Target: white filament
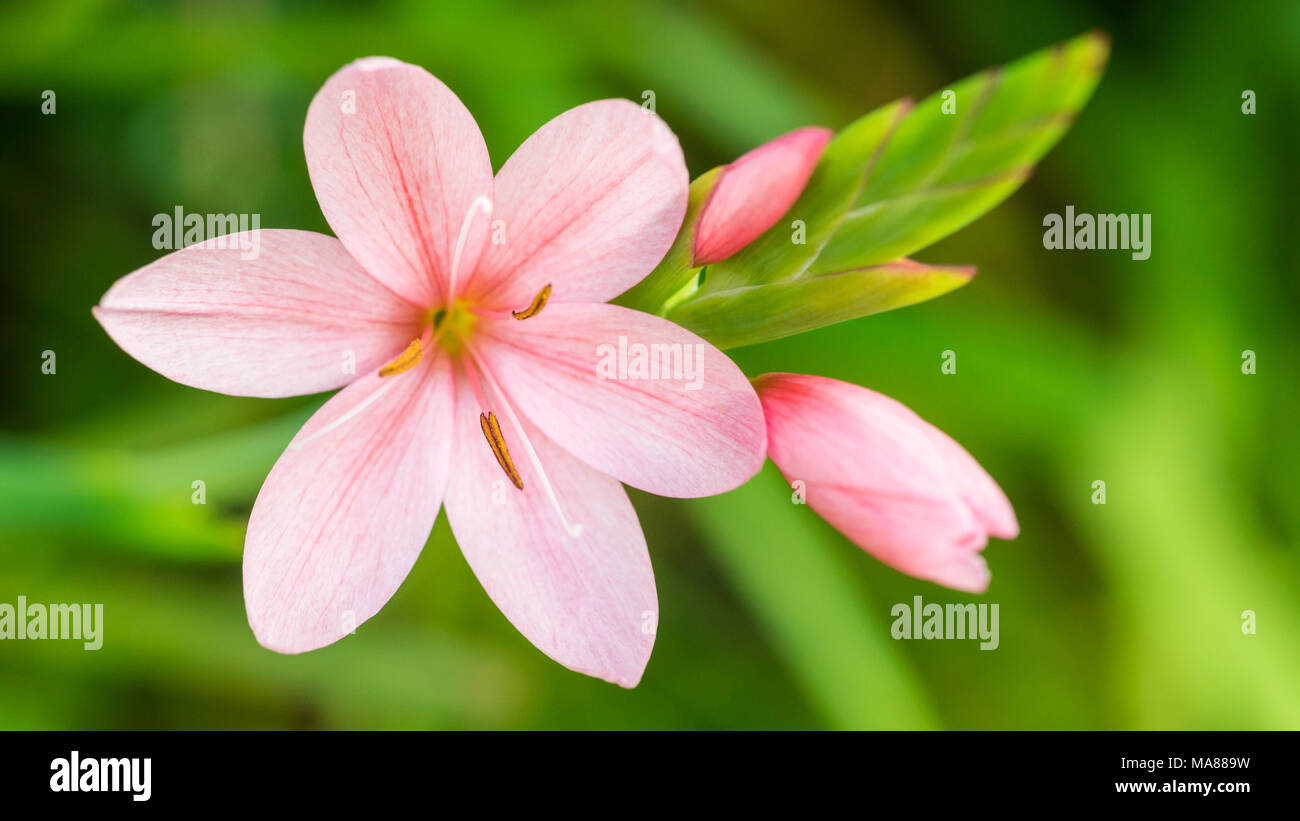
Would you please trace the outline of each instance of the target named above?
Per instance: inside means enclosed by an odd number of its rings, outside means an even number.
[[[299,449],[331,432],[355,417],[385,394],[398,381],[391,379],[387,383],[348,411],[320,430],[305,438],[292,441],[289,446],[290,449]]]
[[[458,271],[469,229],[476,212],[482,210],[485,215],[490,215],[494,207],[491,199],[484,195],[479,195],[471,203],[467,210],[462,222],[454,251],[448,283],[447,305],[449,310],[456,296],[456,282]]]

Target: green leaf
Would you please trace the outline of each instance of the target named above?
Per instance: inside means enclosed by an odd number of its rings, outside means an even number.
[[[867,175],[890,135],[905,118],[912,105],[910,101],[900,100],[867,114],[838,133],[827,146],[806,187],[784,218],[749,245],[731,257],[708,267],[700,297],[795,276],[802,272],[836,231],[844,215],[860,196]],[[794,220],[803,222],[805,233],[802,243],[792,242]]]
[[[975,272],[971,267],[922,265],[909,260],[899,260],[892,263],[822,275],[804,276],[769,284],[744,287],[730,291],[715,292],[687,301],[667,314],[668,318],[702,336],[721,348],[752,344],[812,330],[825,325],[916,303],[944,294],[968,282]]]
[[[1098,82],[1110,49],[1106,36],[1092,33],[1034,53],[1002,69],[990,69],[939,91],[917,106],[896,131],[872,169],[861,195],[807,272],[823,273],[885,262],[912,253],[965,226],[1010,195],[1032,172],[1033,166],[1064,134]],[[945,97],[956,109],[944,114]]]
[[[692,208],[677,244],[661,266],[619,303],[668,317],[724,348],[765,341],[939,296],[970,280],[969,269],[950,266],[921,269],[903,258],[957,230],[1003,201],[1027,179],[1036,163],[1065,133],[1097,84],[1110,49],[1105,35],[1091,33],[964,79],[913,107],[909,101],[897,101],[869,114],[842,130],[829,144],[802,195],[780,221],[736,255],[698,271],[687,267],[698,214],[716,179],[716,169],[692,186]]]

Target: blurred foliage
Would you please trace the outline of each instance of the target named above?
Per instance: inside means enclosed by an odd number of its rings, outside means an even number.
[[[3,182],[5,398],[0,446],[0,601],[104,602],[105,647],[87,653],[75,642],[0,643],[0,728],[256,727],[726,728],[731,727],[1167,728],[1300,727],[1300,469],[1295,220],[1300,3],[1053,3],[863,2],[525,3],[120,2],[72,0],[0,6],[0,169]],[[238,566],[244,525],[261,480],[295,429],[324,398],[272,401],[223,397],[172,384],[134,362],[109,341],[88,312],[113,280],[159,256],[150,243],[155,212],[259,212],[263,226],[328,230],[312,195],[300,144],[307,103],[328,74],[357,56],[387,54],[423,65],[451,85],[478,118],[497,166],[532,130],[562,110],[594,98],[655,92],[658,111],[679,134],[694,175],[801,124],[841,128],[863,113],[1095,27],[1113,35],[1111,66],[1077,123],[1021,190],[985,218],[918,254],[920,262],[977,264],[973,283],[939,300],[732,352],[749,374],[780,369],[839,377],[895,396],[962,442],[1002,484],[1021,515],[1022,537],[987,549],[995,579],[984,600],[1000,604],[1001,647],[981,653],[972,642],[892,642],[888,632],[892,602],[971,600],[882,567],[800,506],[770,469],[730,496],[681,503],[634,493],[655,562],[662,613],[655,653],[641,687],[629,692],[560,669],[523,640],[482,593],[441,519],[411,577],[379,615],[339,644],[306,656],[279,656],[257,646],[245,622]],[[1080,211],[1152,213],[1152,256],[1042,249],[1042,218],[1070,204]],[[1090,504],[1093,480],[1107,481],[1107,505]],[[942,351],[957,352],[958,374],[940,374]],[[1257,613],[1258,635],[1241,634],[1241,612]],[[1241,114],[1242,90],[1257,93],[1258,114]],[[1258,374],[1241,374],[1244,349],[1258,353]],[[193,480],[206,482],[207,505],[190,504]],[[43,90],[57,92],[57,114],[41,115]],[[44,350],[57,352],[57,374],[40,373]]]

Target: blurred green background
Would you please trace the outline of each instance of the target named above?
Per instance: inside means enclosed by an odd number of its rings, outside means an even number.
[[[4,390],[0,444],[0,601],[104,602],[105,647],[86,653],[77,642],[0,642],[0,728],[1300,728],[1300,474],[1295,197],[1300,111],[1300,3],[1167,4],[897,2],[529,3],[82,2],[10,2],[0,9]],[[952,592],[887,570],[790,499],[771,469],[727,497],[679,503],[634,493],[656,566],[662,621],[644,682],[631,692],[566,671],[532,648],[487,600],[441,519],[413,573],[389,605],[353,637],[306,656],[282,657],[257,646],[244,618],[239,562],[244,526],[261,479],[321,397],[276,401],[224,397],[170,383],[128,358],[91,319],[90,308],[115,279],[162,255],[151,247],[154,213],[261,213],[263,226],[327,230],[307,177],[300,138],[308,101],[331,72],[356,57],[383,53],[425,66],[454,89],[478,119],[497,166],[531,131],[559,112],[590,99],[655,91],[658,111],[680,136],[693,175],[801,124],[839,126],[901,95],[923,96],[953,80],[1098,26],[1113,34],[1112,63],[1088,108],[1023,189],[988,216],[916,257],[980,267],[973,284],[935,301],[733,353],[749,374],[782,369],[845,378],[895,396],[962,442],[1001,483],[1021,516],[1022,537],[987,548],[994,583],[983,598]],[[930,601],[999,603],[1001,648],[981,653],[974,642],[893,642],[889,608],[918,594]],[[1121,251],[1044,251],[1042,217],[1070,204],[1079,211],[1152,213],[1152,257],[1140,262]],[[1241,114],[1242,90],[1256,91],[1258,114]],[[940,373],[942,351],[957,352],[957,375]],[[1107,505],[1091,504],[1093,480],[1107,482]],[[43,90],[57,92],[57,114],[41,115]],[[206,481],[207,505],[191,504],[193,480]],[[1242,635],[1242,610],[1256,612],[1257,635]],[[1258,374],[1241,373],[1245,349],[1257,352]],[[57,374],[41,374],[44,350],[57,352]]]

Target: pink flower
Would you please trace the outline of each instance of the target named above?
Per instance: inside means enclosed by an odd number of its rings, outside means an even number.
[[[900,403],[868,389],[829,378],[772,372],[754,380],[766,416],[770,457],[789,482],[802,481],[808,505],[859,546],[883,562],[910,575],[969,592],[984,592],[991,577],[981,553],[989,536],[1013,540],[1019,531],[1014,512],[1000,488],[962,447]]]
[[[368,58],[345,67],[328,80],[309,107],[304,139],[309,174],[325,217],[339,238],[292,230],[261,230],[259,258],[247,261],[212,240],[171,254],[116,282],[93,312],[112,338],[136,359],[177,382],[227,394],[273,397],[312,393],[347,385],[306,423],[270,472],[251,513],[244,554],[244,588],[249,621],[260,644],[282,652],[301,652],[332,643],[378,611],[410,572],[442,505],[465,557],[493,601],[531,642],[562,665],[630,687],[638,682],[650,655],[658,613],[654,580],[643,534],[621,482],[665,496],[708,496],[741,485],[762,465],[765,443],[759,402],[739,369],[714,347],[664,319],[606,304],[653,268],[674,240],[687,204],[687,174],[677,140],[661,120],[628,101],[602,100],[570,109],[535,132],[493,176],[487,149],[473,117],[449,89],[423,69],[385,58]],[[622,369],[609,379],[601,357],[639,345],[665,345],[697,370],[692,381]]]
[[[761,235],[786,213],[799,197],[833,134],[830,130],[816,127],[804,127],[788,133],[751,150],[722,169],[701,214],[696,230],[693,249],[694,265],[699,266],[714,263],[730,257]]]

